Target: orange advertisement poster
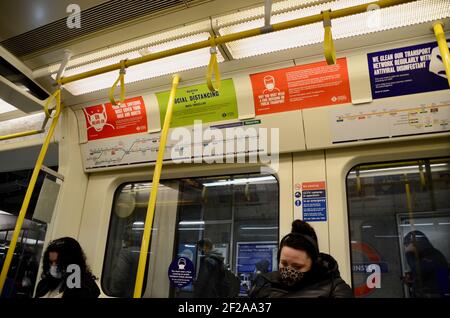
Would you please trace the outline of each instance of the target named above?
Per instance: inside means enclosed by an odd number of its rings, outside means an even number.
[[[147,119],[145,105],[142,96],[140,96],[124,100],[123,104],[114,105],[107,103],[84,108],[84,112],[87,126],[87,136],[89,141],[94,140],[126,135],[131,134],[145,132],[147,131]]]
[[[341,104],[351,102],[350,90],[346,58],[339,58],[335,65],[329,65],[325,62],[320,62],[253,74],[250,75],[252,85],[256,115],[261,115],[329,105]]]

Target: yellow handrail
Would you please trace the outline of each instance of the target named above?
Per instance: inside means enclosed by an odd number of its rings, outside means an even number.
[[[51,124],[42,146],[31,177],[25,196],[23,203],[18,216],[10,244],[2,269],[0,276],[0,296],[1,294],[5,283],[17,242],[23,223],[31,198],[35,185],[47,151],[50,142],[57,124],[61,110],[60,89],[59,87],[47,100],[44,108],[48,114],[48,106],[51,100],[56,99],[56,104],[55,113]]]
[[[45,130],[40,129],[42,130],[34,130],[22,132],[10,134],[8,135],[0,136],[0,141],[16,138],[21,137],[33,135],[41,133],[45,131]]]
[[[176,92],[180,78],[176,73],[173,77],[172,85],[162,131],[161,133],[159,149],[157,159],[154,170],[150,196],[148,205],[141,247],[134,292],[134,298],[141,298],[142,292],[142,288],[146,265],[147,258],[147,254],[149,246],[156,202],[159,184],[167,138],[173,111],[173,109]]]
[[[442,23],[438,23],[434,24],[433,28],[438,44],[442,59],[445,69],[448,81],[450,87],[450,55],[448,46]]]
[[[183,53],[211,46],[210,39],[179,47],[146,55],[141,57],[125,61],[125,67],[129,67],[158,59]],[[412,2],[417,0],[380,0],[369,3],[333,11],[330,14],[330,19],[342,18],[347,16],[366,12],[368,7],[373,6],[377,6],[381,9],[387,7]],[[323,21],[322,12],[315,15],[278,23],[272,25],[273,31],[278,31],[306,25]],[[110,65],[67,77],[61,78],[61,84],[65,84],[90,77],[120,69],[122,66],[121,62]],[[227,35],[215,37],[215,41],[217,45],[255,36],[262,34],[266,32],[260,28],[256,28]]]
[[[60,91],[58,88],[53,94],[48,97],[44,106],[44,110],[45,116],[46,116],[41,129],[37,130],[33,130],[22,132],[10,134],[2,136],[0,136],[0,141],[11,139],[15,138],[28,136],[37,134],[45,132],[45,127],[49,118],[52,118],[51,114],[51,110],[49,110],[49,106],[52,100],[58,98],[60,98]]]

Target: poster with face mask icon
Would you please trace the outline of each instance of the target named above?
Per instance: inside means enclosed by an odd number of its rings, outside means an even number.
[[[339,58],[335,65],[329,65],[325,62],[321,62],[297,66],[253,74],[250,75],[253,92],[255,111],[256,115],[261,115],[273,113],[297,110],[307,108],[346,103],[351,103],[350,87],[347,66],[347,62],[345,58]]]
[[[443,62],[443,58],[437,43],[433,42],[371,53],[367,54],[373,100],[374,99],[399,96],[449,89],[449,85]],[[450,40],[447,40],[447,44],[450,48]]]
[[[143,132],[147,132],[147,118],[145,105],[142,96],[126,99],[123,103],[115,105],[108,103],[87,107],[83,109],[86,121],[88,141],[126,135]]]

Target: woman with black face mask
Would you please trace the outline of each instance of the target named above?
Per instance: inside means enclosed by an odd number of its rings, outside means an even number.
[[[87,265],[85,256],[80,245],[75,239],[68,237],[64,237],[59,239],[52,241],[47,248],[44,254],[42,279],[38,284],[35,297],[38,298],[98,298],[100,291],[95,281],[95,277],[91,272]]]
[[[281,240],[278,252],[279,271],[263,274],[250,291],[249,296],[256,298],[277,298],[281,297],[292,298],[315,298],[319,297],[336,298],[353,297],[352,289],[345,282],[340,276],[337,263],[332,256],[319,252],[317,236],[313,228],[307,223],[301,220],[295,220],[292,224],[292,231]]]

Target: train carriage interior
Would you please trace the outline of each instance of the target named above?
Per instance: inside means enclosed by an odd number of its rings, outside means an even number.
[[[306,221],[316,230],[319,250],[336,258],[342,279],[350,285],[355,298],[450,298],[450,4],[448,0],[158,0],[152,1],[80,0],[0,1],[0,298],[34,298],[43,272],[44,251],[55,238],[72,237],[80,242],[102,298],[196,298],[205,241],[209,242],[227,270],[240,279],[235,298],[248,298],[259,266],[263,263],[267,272],[279,270],[279,244],[297,218]],[[431,255],[439,255],[441,266],[436,269]]]

